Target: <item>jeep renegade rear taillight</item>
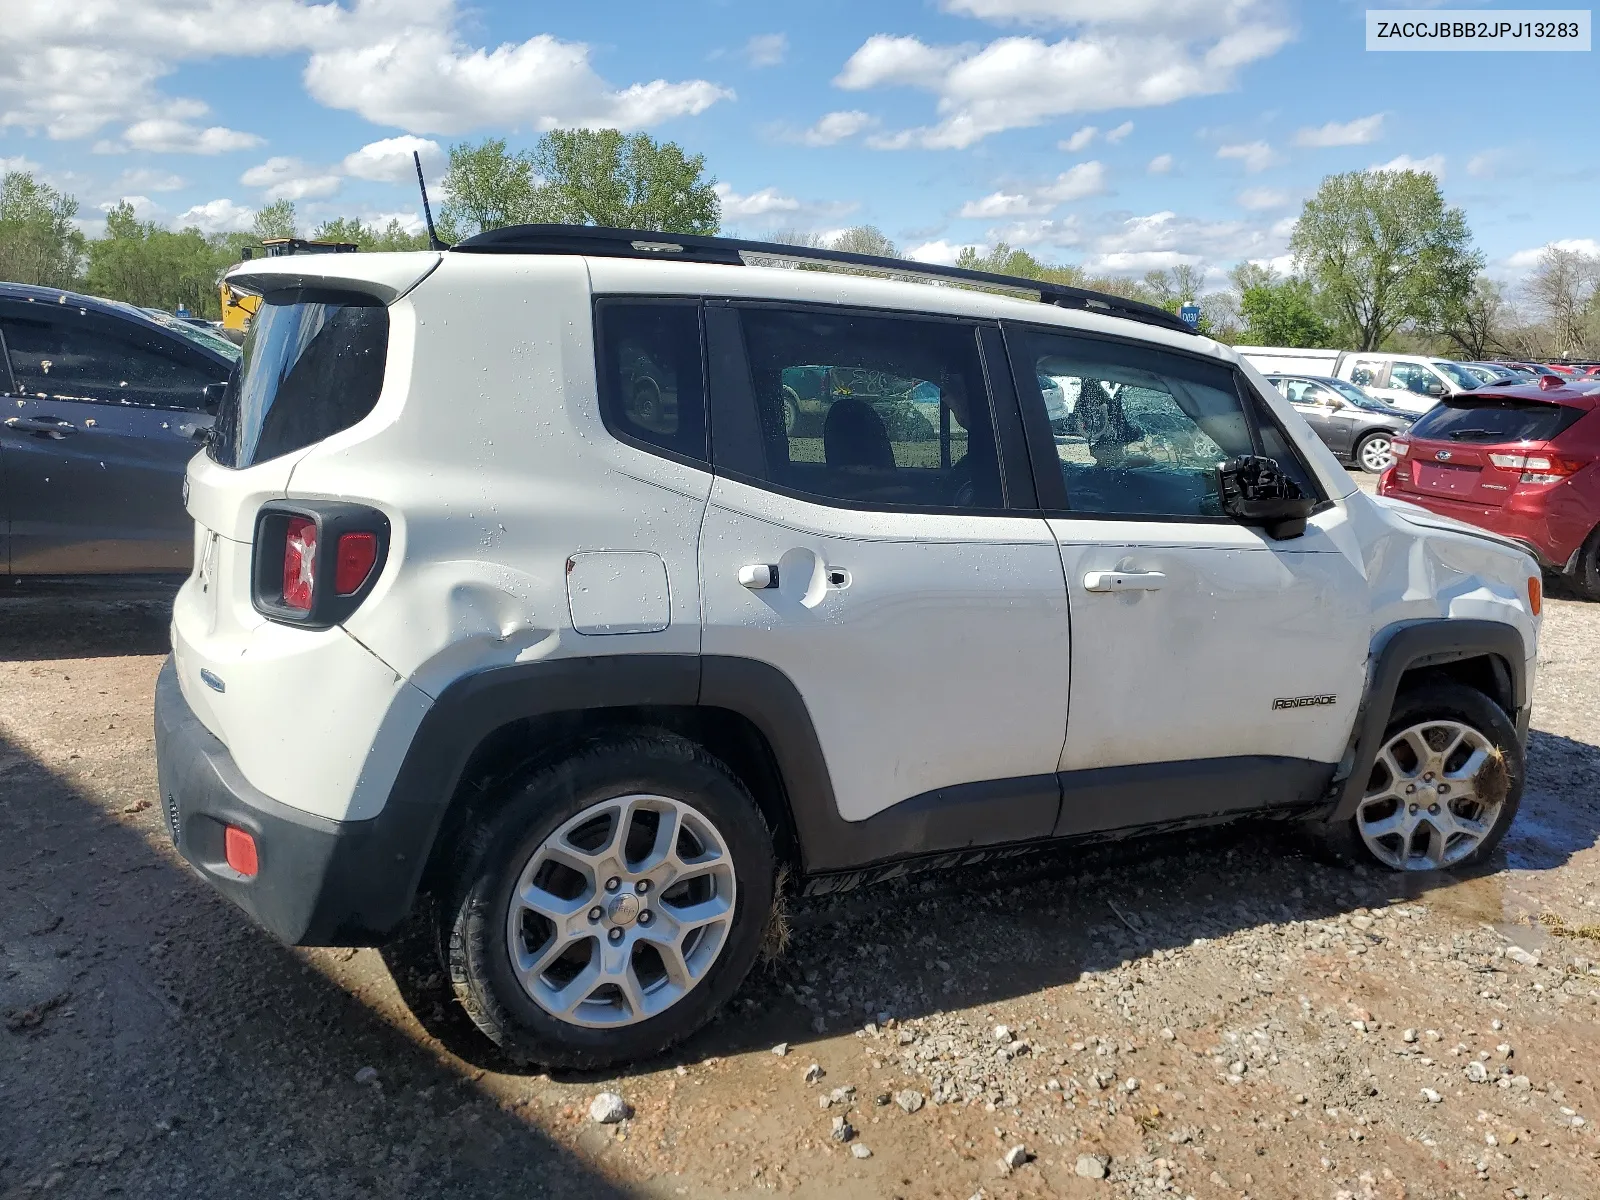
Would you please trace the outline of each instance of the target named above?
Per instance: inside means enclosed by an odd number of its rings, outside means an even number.
[[[387,552],[390,525],[383,513],[366,506],[334,501],[274,501],[264,505],[258,514],[254,546],[253,605],[266,617],[284,623],[323,630],[341,622],[361,604],[377,579]]]

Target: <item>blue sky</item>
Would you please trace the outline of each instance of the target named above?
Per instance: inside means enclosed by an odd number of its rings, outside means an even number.
[[[214,230],[247,226],[256,206],[283,195],[294,199],[306,227],[330,215],[417,218],[408,151],[418,146],[436,177],[449,143],[494,135],[525,146],[551,125],[610,124],[643,129],[703,154],[724,190],[725,228],[756,237],[782,227],[827,231],[870,221],[921,258],[949,258],[963,245],[1021,244],[1045,259],[1127,274],[1189,261],[1220,273],[1242,259],[1281,260],[1298,206],[1327,172],[1413,164],[1436,172],[1450,201],[1462,206],[1494,272],[1513,278],[1550,242],[1599,251],[1600,141],[1593,131],[1594,53],[1367,53],[1363,4],[1330,0],[820,0],[796,6],[708,0],[561,5],[427,0],[189,0],[9,0],[0,35],[0,160],[35,171],[78,196],[88,228],[107,205],[127,196],[150,218]]]

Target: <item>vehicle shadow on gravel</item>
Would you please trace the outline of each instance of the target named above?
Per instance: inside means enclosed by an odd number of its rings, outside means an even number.
[[[536,1126],[503,1109],[457,1064],[440,1058],[310,965],[311,959],[277,944],[199,880],[156,849],[165,835],[147,765],[110,785],[122,809],[118,816],[0,733],[0,1044],[0,1095],[7,1097],[0,1150],[0,1198],[46,1190],[58,1194],[477,1197],[492,1195],[619,1198],[625,1194]],[[82,655],[121,653],[142,636],[138,617],[107,619],[108,644],[85,638]],[[28,658],[12,626],[0,635],[0,657]],[[94,787],[106,795],[103,765]]]
[[[164,654],[170,647],[169,628],[172,606],[171,589],[136,593],[136,598],[107,599],[76,590],[33,587],[17,591],[7,587],[0,591],[0,659],[15,661],[65,660],[130,655]]]

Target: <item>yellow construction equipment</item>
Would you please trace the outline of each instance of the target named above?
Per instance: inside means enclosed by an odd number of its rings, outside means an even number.
[[[219,284],[223,329],[233,340],[242,341],[248,330],[250,321],[260,305],[260,298],[236,292],[224,280]],[[265,240],[261,243],[265,257],[275,257],[295,254],[357,252],[358,246],[354,243],[295,238],[275,238]],[[247,261],[255,255],[252,248],[246,248],[240,261]]]

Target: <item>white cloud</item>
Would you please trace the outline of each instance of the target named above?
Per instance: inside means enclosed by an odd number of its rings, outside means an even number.
[[[1600,257],[1600,242],[1593,238],[1576,238],[1553,241],[1540,246],[1515,252],[1504,259],[1504,266],[1516,271],[1525,271],[1537,266],[1540,259],[1547,250],[1553,249],[1582,254],[1593,257]]]
[[[816,124],[802,134],[801,139],[806,145],[819,146],[831,145],[851,137],[876,124],[876,119],[861,111],[852,110],[830,112],[818,120]]]
[[[0,157],[0,174],[13,172],[36,173],[42,170],[42,165],[21,155],[9,157]]]
[[[184,153],[200,155],[213,155],[246,149],[262,144],[263,139],[257,135],[220,126],[200,127],[184,121],[158,116],[137,122],[124,129],[121,142],[102,142],[93,148],[98,152],[120,152],[131,150],[152,153]]]
[[[166,0],[11,0],[0,28],[0,129],[14,127],[60,139],[88,137],[110,123],[183,122],[205,115],[205,104],[160,93],[158,83],[188,62],[297,54],[307,56],[302,80],[314,99],[408,131],[459,133],[484,125],[541,130],[561,126],[605,124],[633,128],[700,111],[732,94],[705,80],[639,82],[615,89],[592,69],[589,46],[542,35],[493,47],[472,45],[459,30],[462,0],[355,0],[349,6],[308,0],[202,0],[182,6]],[[235,147],[225,135],[201,130],[194,140],[205,154]],[[135,149],[157,149],[130,140]]]
[[[871,37],[852,55],[834,81],[835,85],[848,90],[861,90],[888,85],[927,86],[930,78],[952,66],[962,55],[963,47],[930,47],[915,37],[878,34]]]
[[[1133,121],[1126,121],[1106,133],[1106,141],[1113,144],[1118,144],[1131,134],[1135,127]]]
[[[1011,245],[1027,248],[1076,246],[1082,242],[1082,235],[1080,223],[1076,215],[1070,214],[1060,219],[1043,219],[1015,222],[990,229],[987,235],[994,243],[1003,241]]]
[[[944,265],[954,265],[965,247],[941,239],[927,242],[912,247],[905,251],[905,256],[910,259],[921,262]],[[987,248],[974,246],[974,249],[981,251]]]
[[[1064,151],[1076,153],[1082,150],[1091,144],[1099,132],[1097,127],[1090,125],[1079,129],[1068,138],[1057,143],[1057,148]]]
[[[219,233],[245,231],[251,229],[255,214],[254,210],[225,198],[220,198],[192,207],[179,215],[173,222],[175,228],[197,227],[204,233]]]
[[[911,36],[873,35],[851,56],[834,82],[847,90],[900,85],[932,92],[936,98],[936,123],[868,139],[875,148],[965,148],[1001,130],[1034,126],[1067,114],[1165,105],[1234,88],[1239,67],[1275,53],[1291,36],[1275,0],[960,0],[948,0],[952,10],[986,19],[1073,26],[1075,32],[1052,42],[1036,36],[1007,36],[980,46],[933,46]]]
[[[1268,188],[1249,188],[1239,193],[1237,200],[1240,206],[1252,211],[1262,211],[1282,208],[1292,203],[1292,196],[1285,190]]]
[[[1292,140],[1295,146],[1326,148],[1369,144],[1381,138],[1384,114],[1379,113],[1342,123],[1330,122],[1319,127],[1307,127],[1299,129]]]
[[[445,155],[439,144],[433,140],[409,135],[402,135],[368,143],[345,157],[341,165],[346,175],[365,180],[405,184],[415,181],[414,152],[420,154],[425,171],[440,168],[445,160]]]
[[[391,221],[397,221],[405,232],[414,235],[426,232],[426,226],[420,212],[381,212],[365,219],[365,223],[381,231],[387,227]]]
[[[1410,155],[1403,154],[1386,163],[1373,165],[1368,170],[1373,173],[1388,172],[1414,171],[1431,174],[1442,181],[1445,173],[1445,156],[1437,154],[1418,159]]]
[[[1274,164],[1277,160],[1269,144],[1263,141],[1242,144],[1224,145],[1217,150],[1216,157],[1220,159],[1236,159],[1242,162],[1247,172],[1257,173]]]
[[[776,188],[770,187],[742,196],[734,192],[730,186],[724,183],[718,183],[713,188],[719,198],[723,217],[729,219],[763,216],[779,213],[796,213],[802,208],[800,200],[781,194]]]
[[[1268,258],[1284,253],[1293,222],[1279,223],[1268,231],[1242,221],[1210,221],[1166,211],[1126,218],[1091,241],[1092,253],[1083,265],[1092,272],[1120,274],[1167,268],[1184,263],[1219,262],[1233,263],[1243,259]]]
[[[1174,157],[1170,154],[1162,154],[1151,159],[1146,168],[1148,173],[1155,175],[1164,175],[1170,173],[1174,165]]]
[[[777,65],[784,61],[788,48],[788,37],[782,33],[755,35],[747,41],[742,52],[746,63],[754,68],[759,68]]]
[[[1074,166],[1050,183],[1014,192],[998,191],[964,205],[958,213],[959,217],[992,219],[1004,217],[1047,213],[1058,205],[1100,193],[1105,190],[1105,172],[1103,164],[1096,160]]]
[[[112,189],[119,192],[154,192],[173,191],[186,186],[187,182],[184,178],[174,173],[151,168],[132,168],[123,172],[112,185]]]
[[[128,204],[133,210],[135,217],[142,221],[148,221],[165,212],[165,209],[150,198],[141,194],[121,195],[118,199],[103,202],[96,206],[101,213],[108,213],[120,204]]]
[[[265,199],[269,202],[287,199],[293,201],[328,196],[337,191],[341,182],[340,176],[331,170],[310,167],[297,158],[278,156],[245,171],[239,179],[245,186],[264,189]]]

